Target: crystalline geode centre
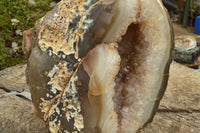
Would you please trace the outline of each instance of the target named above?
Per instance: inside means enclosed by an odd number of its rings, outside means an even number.
[[[66,132],[73,133],[77,132],[94,133],[133,133],[140,129],[147,123],[151,121],[154,116],[167,85],[169,67],[173,48],[173,34],[167,14],[160,0],[151,0],[147,1],[141,0],[61,0],[56,7],[45,16],[36,22],[34,27],[24,33],[24,44],[23,49],[28,61],[26,74],[28,83],[30,87],[33,102],[37,115],[49,124],[49,128],[51,132]]]

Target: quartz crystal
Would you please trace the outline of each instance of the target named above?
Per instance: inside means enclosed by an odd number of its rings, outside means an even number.
[[[27,59],[27,69],[26,74],[28,86],[29,85],[36,114],[49,125],[49,130],[53,133],[57,133],[61,132],[72,133],[82,132],[87,133],[133,133],[144,127],[148,122],[152,121],[159,104],[167,85],[169,67],[173,48],[173,32],[168,15],[160,0],[61,0],[52,11],[48,12],[44,17],[38,20],[33,28],[24,32],[24,42],[23,49]]]

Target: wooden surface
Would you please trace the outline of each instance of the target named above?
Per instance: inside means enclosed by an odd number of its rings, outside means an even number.
[[[200,72],[197,71],[174,62],[173,62],[170,69],[170,76],[168,85],[167,90],[161,102],[158,112],[154,118],[152,123],[148,124],[145,128],[140,131],[142,133],[200,133],[200,81],[199,83],[200,76]],[[26,133],[35,133],[40,132],[45,133],[49,131],[46,126],[40,119],[35,116],[33,107],[31,102],[19,97],[15,96],[11,96],[6,98],[0,99],[0,133],[16,133],[21,132]],[[3,89],[10,90],[16,90],[24,89],[28,92],[28,88],[25,81],[24,73],[25,69],[25,65],[20,65],[3,70],[0,73],[0,88],[5,88],[0,90],[0,94],[6,93]]]

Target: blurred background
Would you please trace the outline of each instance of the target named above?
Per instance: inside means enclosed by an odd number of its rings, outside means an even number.
[[[173,22],[178,22],[176,23],[183,24],[184,22],[184,27],[189,26],[194,26],[195,22],[195,18],[198,16],[200,16],[200,0],[162,0],[166,8],[167,8],[171,18],[172,18]],[[185,22],[186,21],[188,22]]]
[[[25,57],[22,51],[22,35],[23,31],[32,28],[37,20],[43,16],[50,10],[54,7],[59,0],[0,0],[0,70],[1,70],[10,66],[14,66],[14,65],[22,63],[25,61]]]
[[[29,29],[34,26],[34,22],[43,16],[57,4],[60,0],[0,0],[0,70],[4,69],[11,66],[25,62],[25,58],[22,49],[22,35],[23,31]],[[182,28],[186,28],[190,32],[194,32],[195,25],[195,21],[198,16],[200,16],[200,0],[162,0],[170,15],[171,21],[176,24],[181,25]]]

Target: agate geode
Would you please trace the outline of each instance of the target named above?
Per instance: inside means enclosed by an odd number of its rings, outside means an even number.
[[[93,133],[133,133],[140,129],[147,123],[151,121],[154,116],[167,85],[169,67],[171,60],[173,45],[173,35],[168,16],[160,0],[61,0],[56,7],[45,16],[36,22],[34,28],[24,32],[24,43],[23,50],[28,60],[26,76],[32,95],[32,99],[37,115],[49,124],[49,128],[51,132],[65,132],[74,133],[78,132]]]

